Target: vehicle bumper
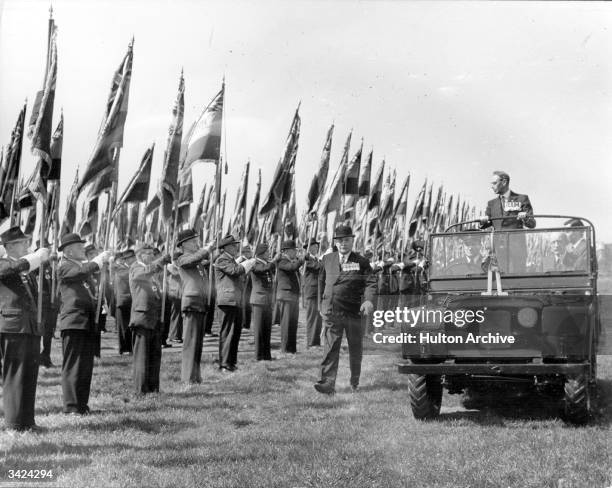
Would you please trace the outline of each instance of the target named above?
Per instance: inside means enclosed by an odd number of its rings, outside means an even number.
[[[416,364],[409,362],[402,362],[397,364],[399,373],[404,374],[437,375],[547,375],[555,374],[566,375],[575,375],[588,374],[590,367],[589,363],[571,363],[537,364],[533,363],[511,364],[463,363],[458,364],[448,362],[436,364]]]

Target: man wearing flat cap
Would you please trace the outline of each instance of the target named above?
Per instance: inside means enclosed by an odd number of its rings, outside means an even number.
[[[60,305],[60,328],[62,340],[63,359],[62,368],[62,385],[64,408],[63,413],[87,415],[90,410],[88,405],[94,362],[94,356],[99,346],[99,330],[95,320],[97,301],[95,297],[95,284],[93,280],[94,274],[99,273],[111,255],[107,250],[87,261],[84,245],[85,241],[77,234],[70,233],[63,236],[59,248],[63,255],[59,265],[58,276],[61,300]]]
[[[569,244],[567,246],[567,256],[571,263],[571,270],[584,270],[587,265],[587,246],[586,235],[587,231],[584,229],[580,229],[577,227],[585,227],[581,219],[573,218],[563,224],[572,228],[568,233]]]
[[[250,302],[252,309],[252,331],[254,336],[255,354],[256,361],[265,360],[272,360],[271,349],[272,308],[274,304],[273,295],[273,275],[275,266],[274,263],[269,261],[269,246],[265,243],[261,243],[256,246],[255,253],[255,263],[250,273],[251,277],[252,289],[250,295]]]
[[[294,239],[288,239],[281,242],[281,254],[276,258],[277,276],[276,299],[279,310],[279,320],[281,331],[281,352],[285,354],[295,354],[297,351],[297,334],[299,310],[300,283],[299,270],[304,263],[304,258],[298,258],[296,245]]]
[[[360,314],[370,315],[373,311],[377,287],[377,280],[367,259],[353,251],[354,237],[351,227],[341,224],[335,229],[334,239],[339,251],[323,255],[319,278],[319,289],[321,293],[320,309],[323,320],[324,356],[321,366],[321,380],[313,386],[319,393],[334,394],[343,333],[346,333],[349,350],[350,382],[353,393],[358,390],[361,370],[363,329]]]
[[[2,364],[3,396],[3,408],[6,428],[16,430],[28,430],[36,427],[34,418],[36,389],[39,365],[40,339],[43,331],[37,322],[37,312],[38,294],[35,280],[31,272],[37,269],[49,259],[49,250],[43,247],[33,253],[27,254],[30,236],[25,235],[17,225],[0,234],[0,239],[6,251],[6,255],[0,259],[0,354]]]
[[[238,349],[241,332],[241,308],[243,288],[243,276],[251,270],[255,264],[255,258],[248,259],[239,264],[235,261],[239,251],[239,242],[232,235],[228,235],[219,241],[220,254],[215,261],[214,268],[216,287],[216,301],[219,312],[220,329],[219,340],[219,368],[225,372],[233,372],[236,368]]]
[[[181,305],[183,329],[183,343],[181,373],[181,381],[186,384],[201,383],[201,373],[200,369],[204,328],[207,313],[211,313],[208,307],[208,296],[210,287],[209,277],[206,266],[209,262],[209,251],[200,247],[199,236],[193,229],[186,229],[179,232],[176,245],[181,249],[182,253],[174,262],[179,272],[181,287]]]
[[[119,354],[127,353],[132,354],[132,334],[129,327],[132,304],[132,296],[130,290],[129,278],[130,268],[136,260],[136,256],[133,249],[129,249],[117,254],[115,261],[113,286],[114,284],[116,311],[115,315],[118,340]]]
[[[130,321],[129,325],[133,333],[133,376],[135,392],[139,395],[159,391],[159,381],[162,350],[162,318],[161,314],[162,302],[161,273],[165,264],[170,262],[170,258],[167,254],[155,260],[154,247],[148,244],[142,244],[137,249],[136,253],[137,259],[129,268],[129,285],[132,298]]]
[[[321,263],[318,257],[320,243],[315,240],[311,240],[303,246],[307,252],[305,256],[305,264],[303,290],[306,313],[306,335],[307,347],[317,347],[321,345],[320,337],[321,333],[322,321],[319,311],[318,304],[318,282]]]

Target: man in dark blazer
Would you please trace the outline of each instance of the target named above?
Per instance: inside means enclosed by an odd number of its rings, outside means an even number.
[[[226,372],[234,372],[236,368],[238,349],[241,332],[241,312],[243,276],[250,271],[255,264],[255,258],[248,259],[239,264],[235,261],[239,250],[239,242],[232,235],[228,235],[219,241],[218,247],[221,252],[215,261],[214,268],[216,287],[216,303],[219,310],[220,331],[219,338],[219,368]]]
[[[307,347],[317,347],[321,345],[320,337],[321,333],[322,321],[319,311],[318,304],[318,282],[321,263],[318,257],[320,242],[311,240],[303,246],[307,252],[305,259],[303,290],[306,313],[306,335]]]
[[[273,295],[273,274],[275,266],[269,259],[269,246],[265,243],[261,243],[256,246],[255,253],[256,262],[250,273],[252,287],[249,300],[252,308],[252,331],[254,336],[255,354],[256,360],[272,360],[270,343],[271,338]]]
[[[62,339],[63,360],[62,367],[62,386],[64,406],[64,413],[87,415],[90,410],[88,404],[94,361],[99,338],[95,317],[97,302],[95,296],[95,286],[92,275],[100,272],[110,255],[108,251],[101,252],[90,261],[86,261],[84,242],[78,234],[71,233],[63,236],[59,248],[63,253],[58,272],[58,278],[60,290],[60,328]]]
[[[313,386],[317,391],[327,394],[335,394],[335,385],[343,333],[346,333],[349,350],[349,358],[351,375],[350,382],[353,393],[358,390],[361,370],[363,329],[360,314],[372,315],[377,288],[377,280],[367,259],[353,251],[354,237],[351,226],[341,225],[336,228],[334,237],[338,251],[323,255],[322,266],[319,276],[319,288],[321,293],[320,310],[323,319],[324,337],[324,358],[321,364],[321,380]]]
[[[2,385],[3,408],[6,428],[21,431],[36,428],[34,416],[36,389],[39,365],[40,339],[44,329],[37,322],[37,308],[38,296],[35,279],[31,272],[37,269],[49,259],[49,250],[43,247],[33,253],[27,254],[30,237],[23,234],[20,228],[16,226],[9,229],[0,235],[0,239],[6,251],[6,256],[0,259],[0,355],[2,363]]]
[[[165,264],[170,262],[169,256],[165,255],[154,261],[154,247],[148,244],[142,244],[137,251],[137,260],[130,265],[129,272],[129,286],[132,298],[130,321],[129,326],[133,334],[133,376],[135,391],[138,395],[159,391],[159,382],[161,358],[162,353],[161,338],[163,324],[161,314],[162,305],[161,272]]]
[[[291,239],[281,242],[281,254],[276,258],[277,276],[276,300],[279,307],[280,317],[279,321],[281,330],[281,352],[285,354],[295,354],[297,351],[297,334],[299,310],[300,284],[299,270],[304,263],[304,258],[297,258],[297,248],[294,240]]]
[[[130,268],[136,261],[136,256],[134,250],[129,249],[119,254],[116,258],[114,269],[114,283],[116,311],[115,316],[117,328],[119,354],[127,353],[132,354],[132,333],[129,327],[132,304],[132,296],[130,290],[129,278]]]
[[[209,255],[208,250],[200,248],[199,235],[192,229],[186,229],[179,232],[177,241],[177,245],[181,248],[182,254],[175,260],[175,264],[179,271],[181,286],[181,305],[183,329],[183,342],[181,376],[181,382],[188,384],[201,383],[201,373],[200,369],[204,328],[207,313],[210,313],[208,306],[209,279],[207,268]]]
[[[536,222],[533,216],[533,209],[528,196],[516,193],[510,190],[509,184],[510,180],[510,176],[506,173],[502,171],[494,171],[491,183],[492,190],[499,196],[487,202],[486,216],[481,218],[481,228],[486,228],[492,225],[497,230],[501,230],[529,228],[535,228]],[[500,220],[489,220],[503,217],[509,217],[511,218]]]

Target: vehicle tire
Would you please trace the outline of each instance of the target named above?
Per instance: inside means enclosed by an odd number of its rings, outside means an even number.
[[[579,376],[567,378],[564,387],[564,402],[562,415],[565,421],[573,424],[580,425],[586,424],[589,418],[590,404],[590,390],[587,378],[584,374]]]
[[[442,396],[442,386],[441,377],[437,375],[425,375],[409,374],[409,394],[411,407],[414,417],[418,420],[432,419],[438,416],[440,412]]]

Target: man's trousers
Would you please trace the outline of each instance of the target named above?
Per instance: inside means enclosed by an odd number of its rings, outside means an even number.
[[[219,316],[220,325],[219,344],[219,367],[232,369],[236,366],[237,360],[239,342],[241,334],[241,311],[240,307],[232,306],[219,306],[220,313]]]
[[[161,356],[162,356],[160,324],[158,323],[155,330],[147,329],[136,327],[132,329],[133,345],[133,374],[134,386],[136,394],[144,394],[152,392],[159,392]]]
[[[361,317],[331,316],[323,320],[324,358],[321,364],[321,381],[329,385],[333,388],[335,385],[338,368],[339,358],[342,340],[344,331],[346,333],[348,345],[350,370],[351,374],[350,380],[351,386],[358,386],[360,377],[363,351],[363,330]]]
[[[183,341],[181,375],[181,381],[185,383],[201,383],[201,375],[200,366],[201,362],[204,327],[207,313],[202,312],[188,311],[184,311],[182,320],[183,324]]]
[[[87,413],[89,409],[88,405],[94,362],[94,356],[97,344],[97,334],[89,331],[68,329],[61,332],[63,353],[62,372],[62,388],[65,413],[75,412],[80,413]]]
[[[255,348],[255,354],[256,360],[271,360],[271,338],[272,312],[269,306],[259,305],[252,305],[252,328],[254,336]]]
[[[308,347],[317,346],[321,345],[320,335],[321,337],[322,320],[319,311],[317,298],[308,298],[305,300],[306,310],[306,338]]]
[[[131,306],[122,306],[116,308],[116,315],[117,331],[119,346],[119,354],[132,352],[132,331],[129,327],[131,310]]]
[[[5,422],[6,428],[21,430],[34,426],[35,398],[39,365],[40,343],[40,337],[28,334],[10,333],[0,333],[0,343],[2,362],[2,372],[3,384],[2,393]]]
[[[281,340],[281,352],[288,353],[296,353],[297,334],[299,310],[299,303],[296,301],[286,301],[282,300],[278,302],[280,314]]]

